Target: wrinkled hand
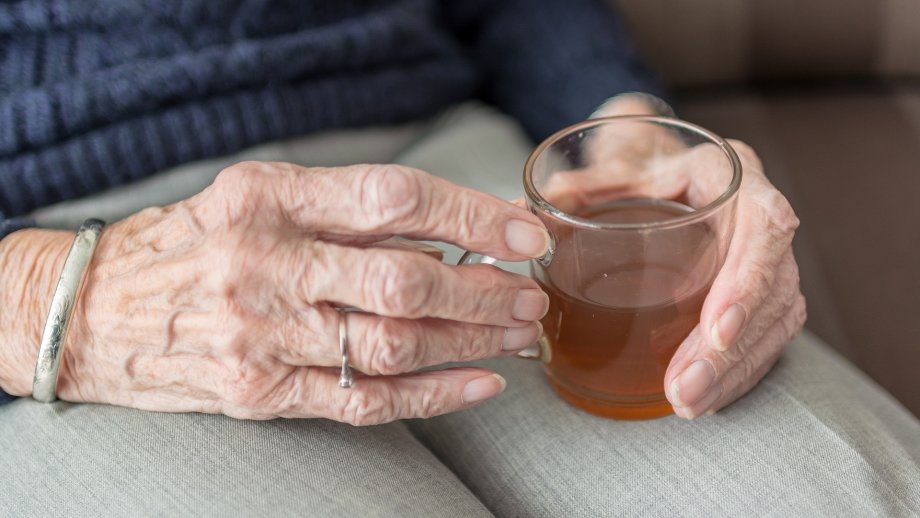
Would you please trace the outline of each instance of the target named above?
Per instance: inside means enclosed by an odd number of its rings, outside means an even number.
[[[152,410],[221,413],[240,418],[323,417],[363,426],[403,418],[426,417],[464,409],[502,392],[504,381],[487,369],[467,368],[414,372],[424,367],[512,354],[535,341],[549,301],[533,280],[483,265],[451,267],[418,252],[374,246],[394,234],[449,242],[506,260],[522,260],[543,254],[549,239],[537,217],[504,201],[398,165],[308,169],[289,164],[246,162],[223,171],[212,186],[199,195],[169,207],[149,209],[108,228],[101,239],[65,351],[58,393],[63,400],[101,402]],[[338,306],[354,306],[367,312],[347,315],[351,365],[360,372],[354,388],[338,388]]]
[[[791,245],[799,221],[785,197],[767,180],[760,162],[753,150],[741,141],[729,141],[743,163],[743,180],[738,195],[735,229],[724,265],[716,277],[703,306],[700,323],[678,349],[665,376],[668,397],[677,415],[689,419],[721,409],[746,393],[758,383],[775,363],[791,338],[800,332],[806,318],[805,300],[800,290],[798,268]]]
[[[791,338],[801,331],[806,317],[805,300],[800,290],[798,268],[790,245],[799,221],[785,197],[768,181],[756,153],[743,142],[729,141],[742,161],[743,179],[738,195],[735,228],[725,262],[715,279],[703,306],[700,323],[679,347],[670,364],[665,377],[666,394],[678,416],[691,419],[705,413],[717,411],[742,396],[758,383],[775,363]],[[601,138],[596,153],[611,153],[619,158],[616,167],[640,168],[648,174],[705,169],[707,161],[716,159],[711,148],[700,147],[658,164],[648,164],[648,143],[656,140],[659,147],[667,135],[644,134],[632,136],[613,135],[617,148],[612,150]],[[666,186],[669,192],[642,192],[641,195],[671,198],[683,192],[691,200],[705,192],[710,199],[716,186],[706,184],[707,176],[687,174],[683,179]],[[601,115],[655,114],[652,107],[633,97],[625,96],[608,103],[601,111]],[[617,189],[617,180],[605,171],[599,171],[595,182],[589,182],[587,191]],[[567,198],[573,204],[591,203],[587,193]]]

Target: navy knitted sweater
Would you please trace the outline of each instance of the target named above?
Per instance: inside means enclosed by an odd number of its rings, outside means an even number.
[[[37,208],[123,184],[185,162],[232,153],[256,144],[326,129],[401,122],[427,115],[466,98],[481,97],[518,119],[535,140],[586,116],[606,97],[629,90],[660,92],[604,0],[17,0],[0,4],[0,237],[28,224],[28,215]]]

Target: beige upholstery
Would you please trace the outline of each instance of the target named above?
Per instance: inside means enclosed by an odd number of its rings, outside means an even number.
[[[802,284],[809,303],[809,327],[853,361],[916,414],[920,416],[920,384],[915,373],[920,364],[920,83],[920,0],[683,0],[616,0],[644,52],[673,88],[679,115],[728,137],[743,139],[759,150],[769,176],[789,198],[803,222],[795,245],[802,272]]]

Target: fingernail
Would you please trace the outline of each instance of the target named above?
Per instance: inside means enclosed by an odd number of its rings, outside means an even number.
[[[540,322],[536,322],[532,325],[519,328],[508,328],[505,332],[502,343],[502,350],[509,351],[519,351],[529,346],[534,343],[542,332],[542,326]]]
[[[505,237],[507,246],[514,252],[530,257],[539,257],[545,254],[549,246],[550,242],[549,236],[546,230],[534,224],[521,220],[513,219],[507,223],[505,231]]]
[[[715,410],[711,408],[722,395],[721,390],[712,390],[707,393],[697,402],[690,407],[683,408],[683,417],[690,420],[696,419],[702,415],[710,415]]]
[[[493,374],[485,376],[469,381],[465,386],[462,393],[462,399],[463,403],[468,404],[479,402],[495,396],[503,392],[506,386],[506,380],[501,376],[497,374]]]
[[[706,360],[697,360],[689,365],[681,374],[672,381],[670,388],[671,396],[675,405],[682,407],[687,407],[694,404],[705,394],[712,384],[715,378],[715,372],[711,363]]]
[[[734,342],[746,319],[746,311],[741,305],[736,303],[730,306],[720,317],[712,329],[712,340],[716,349],[722,351],[727,350]]]
[[[540,319],[547,313],[549,306],[549,298],[545,293],[538,289],[521,289],[517,295],[512,310],[512,317],[517,320],[524,321],[535,321]]]

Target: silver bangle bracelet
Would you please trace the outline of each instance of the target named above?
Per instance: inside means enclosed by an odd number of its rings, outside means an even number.
[[[56,392],[61,358],[76,300],[105,222],[95,219],[87,219],[77,233],[65,263],[52,300],[48,316],[42,335],[33,381],[32,394],[34,399],[43,402],[53,402],[56,398]]]

